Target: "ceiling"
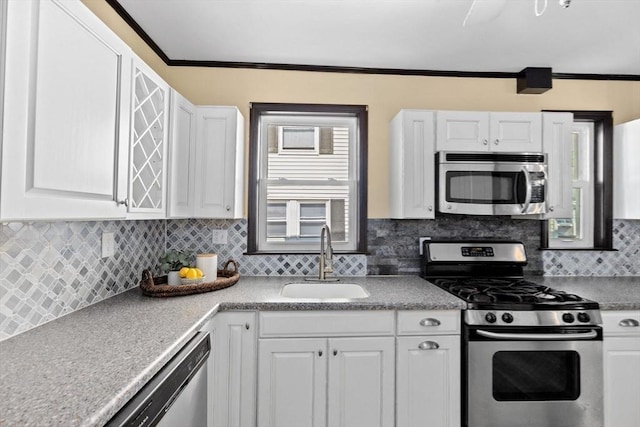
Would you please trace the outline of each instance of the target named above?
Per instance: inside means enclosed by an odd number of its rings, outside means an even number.
[[[123,9],[148,37],[170,64],[186,61],[213,62],[208,65],[253,66],[263,68],[287,66],[316,67],[342,67],[411,72],[432,71],[483,73],[516,73],[526,67],[551,67],[554,74],[585,74],[640,80],[640,0],[572,0],[569,8],[563,8],[557,0],[539,0],[476,0],[466,25],[462,26],[474,0],[106,0],[117,9]],[[544,13],[536,17],[536,7]]]

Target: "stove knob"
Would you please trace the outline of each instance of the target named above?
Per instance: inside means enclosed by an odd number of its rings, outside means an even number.
[[[512,323],[514,319],[512,315],[509,313],[504,313],[501,317],[504,322],[507,323]]]
[[[495,314],[493,313],[487,313],[485,316],[485,320],[489,323],[495,323],[497,319]]]
[[[562,320],[566,323],[573,323],[575,320],[574,315],[570,313],[564,313],[562,316]]]
[[[586,323],[590,321],[591,319],[588,313],[580,312],[579,314],[578,312],[577,318],[579,322]]]

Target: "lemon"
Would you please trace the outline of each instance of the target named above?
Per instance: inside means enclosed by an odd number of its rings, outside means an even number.
[[[179,271],[179,277],[184,278],[185,278],[187,273],[189,269],[189,267],[182,267]]]
[[[189,268],[187,272],[185,277],[188,279],[193,279],[198,278],[198,274],[195,268]]]
[[[199,268],[195,268],[195,269],[197,273],[197,277],[200,278],[204,276],[203,272]]]

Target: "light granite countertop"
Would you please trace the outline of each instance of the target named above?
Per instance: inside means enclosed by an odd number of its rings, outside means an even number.
[[[25,426],[102,426],[200,329],[217,311],[246,310],[382,310],[405,309],[463,309],[465,303],[421,279],[413,276],[377,276],[372,277],[346,278],[342,280],[362,284],[371,296],[365,299],[328,302],[284,298],[279,295],[282,284],[303,280],[295,277],[242,277],[236,285],[219,291],[173,298],[147,298],[136,288],[23,333],[0,343],[0,427]]]
[[[326,302],[307,300],[293,300],[279,295],[282,284],[301,280],[294,277],[242,277],[236,285],[216,292],[173,298],[147,298],[136,288],[11,338],[0,343],[0,426],[102,426],[199,330],[219,311],[248,310],[367,310],[464,309],[465,303],[416,276],[369,276],[342,280],[362,284],[371,295],[367,299]],[[640,309],[640,277],[626,278],[580,278],[534,277],[535,281],[600,302],[603,310]]]

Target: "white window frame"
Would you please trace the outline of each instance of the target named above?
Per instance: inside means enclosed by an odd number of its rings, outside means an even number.
[[[331,200],[323,199],[307,199],[301,200],[279,199],[270,199],[267,204],[284,203],[286,206],[286,216],[284,220],[286,224],[286,231],[285,236],[280,239],[283,242],[294,239],[299,239],[304,238],[301,234],[301,223],[302,219],[301,212],[301,206],[307,204],[325,204],[325,216],[323,221],[318,227],[318,238],[320,235],[320,230],[323,224],[327,224],[331,226]],[[271,237],[271,240],[275,240],[279,238]]]
[[[580,219],[580,235],[573,238],[560,237],[556,238],[551,237],[552,227],[549,226],[548,247],[555,249],[592,248],[594,245],[594,221],[595,175],[594,171],[595,167],[594,150],[594,122],[574,122],[572,129],[572,133],[577,136],[578,146],[573,148],[577,151],[579,168],[577,177],[573,179],[572,188],[581,190]],[[574,172],[570,176],[575,177]]]
[[[297,240],[287,239],[267,239],[266,222],[268,201],[276,201],[272,198],[268,200],[267,187],[290,186],[325,186],[348,187],[349,206],[347,219],[349,232],[347,240],[343,242],[333,241],[333,249],[339,251],[351,252],[357,250],[358,240],[356,224],[359,222],[357,177],[358,171],[358,118],[354,116],[345,116],[326,114],[314,114],[312,118],[308,115],[291,113],[284,118],[280,115],[265,115],[260,118],[260,158],[258,176],[258,201],[257,205],[258,219],[257,231],[258,241],[258,251],[263,252],[317,252],[319,248],[319,241],[304,239]],[[269,125],[281,127],[291,126],[326,127],[338,127],[347,128],[349,133],[349,146],[348,180],[325,179],[307,180],[302,181],[285,179],[268,179],[268,154],[267,131]],[[330,206],[327,214],[330,217]]]
[[[278,155],[313,155],[315,156],[319,155],[319,146],[320,136],[319,127],[315,126],[278,126]],[[293,129],[295,128],[314,129],[314,149],[290,148],[284,148],[284,134],[287,129]]]

